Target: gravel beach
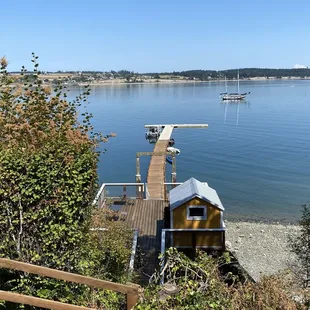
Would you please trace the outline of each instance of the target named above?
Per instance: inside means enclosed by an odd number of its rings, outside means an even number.
[[[296,225],[276,224],[269,223],[249,222],[244,221],[238,222],[225,221],[226,227],[226,246],[238,259],[240,263],[255,280],[259,280],[261,275],[271,275],[288,268],[290,263],[294,261],[294,254],[289,251],[288,246],[288,235],[296,236],[300,228]]]

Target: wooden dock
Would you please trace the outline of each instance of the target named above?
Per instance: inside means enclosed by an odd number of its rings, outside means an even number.
[[[138,230],[138,245],[145,255],[144,257],[145,265],[142,270],[142,275],[140,279],[141,284],[147,284],[149,278],[154,272],[158,264],[158,256],[160,253],[161,231],[164,227],[164,213],[165,207],[168,207],[168,202],[160,200],[127,199],[119,212],[122,221],[123,221],[131,228]]]
[[[165,173],[166,161],[166,155],[153,155],[151,159],[148,171],[147,181],[148,199],[165,199],[166,196],[164,182],[165,184],[165,179],[166,171]],[[163,128],[162,132],[156,144],[153,153],[162,153],[166,152],[172,133],[174,128],[206,128],[209,126],[206,124],[172,124],[170,125],[145,125],[145,128],[155,127],[159,127]]]
[[[148,194],[150,199],[164,199],[165,195],[164,190],[165,175],[166,155],[157,155],[156,156],[152,156],[148,170],[147,183]],[[169,143],[173,129],[173,126],[165,126],[154,148],[154,152],[159,153],[165,153]]]

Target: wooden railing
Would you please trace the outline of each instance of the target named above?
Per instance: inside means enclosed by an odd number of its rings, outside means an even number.
[[[99,208],[103,207],[105,203],[106,198],[110,197],[106,195],[106,188],[109,187],[122,187],[122,198],[126,199],[128,195],[127,194],[127,189],[130,187],[135,187],[136,189],[136,196],[135,198],[139,199],[143,199],[144,197],[145,186],[144,183],[103,183],[100,188],[94,200],[93,201],[93,206],[97,206]]]
[[[113,291],[123,293],[127,295],[127,310],[132,309],[137,303],[139,296],[139,290],[140,286],[135,284],[127,284],[127,285],[111,282],[89,277],[57,270],[45,267],[38,266],[8,259],[0,258],[0,267],[16,270],[62,280],[86,285],[94,287]],[[65,310],[91,309],[92,308],[87,308],[44,299],[36,297],[23,295],[6,291],[0,291],[0,300],[29,305],[48,309]]]
[[[132,187],[136,187],[136,193],[137,193],[135,198],[139,199],[143,199],[144,198],[149,199],[150,197],[148,190],[148,183],[105,183],[101,185],[101,186],[93,202],[93,205],[98,207],[99,208],[103,207],[105,204],[106,199],[111,197],[106,194],[106,188],[109,187],[122,187],[122,198],[124,199],[128,198],[127,189],[127,188]],[[169,189],[171,189],[181,184],[183,184],[183,182],[164,182],[166,183],[161,183],[159,184],[163,184],[162,189],[164,192],[164,196],[163,193],[161,193],[160,197],[164,197],[164,200],[169,200],[169,194],[168,196]],[[207,185],[209,184],[205,182],[204,182],[203,183]]]

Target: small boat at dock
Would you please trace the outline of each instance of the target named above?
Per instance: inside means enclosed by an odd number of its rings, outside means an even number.
[[[153,138],[157,138],[159,137],[161,132],[159,126],[153,126],[155,127],[150,127],[148,131],[147,131],[145,135],[146,137],[146,139]]]
[[[170,146],[168,147],[172,147],[175,143],[174,137],[173,139],[172,137],[169,141],[168,145]]]
[[[166,159],[167,162],[171,164],[172,164],[172,156],[167,156]]]
[[[180,154],[181,151],[179,151],[181,150],[173,147],[167,147],[167,152],[178,154]]]

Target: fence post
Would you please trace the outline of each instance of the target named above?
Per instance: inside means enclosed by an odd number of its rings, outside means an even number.
[[[167,191],[165,183],[163,183],[164,193],[164,199],[166,202],[167,198]]]
[[[139,296],[137,295],[139,294],[127,293],[127,310],[129,310],[133,309],[136,304],[137,304]]]
[[[123,199],[125,200],[127,197],[126,189],[126,185],[123,185]]]
[[[140,165],[140,162],[138,154],[137,153],[136,160],[136,183],[141,183]],[[139,196],[140,188],[138,185],[136,188],[136,197],[138,197]]]
[[[171,181],[172,183],[176,183],[176,160],[175,153],[173,153],[172,158],[172,166]],[[173,189],[175,186],[176,185],[172,185]]]

